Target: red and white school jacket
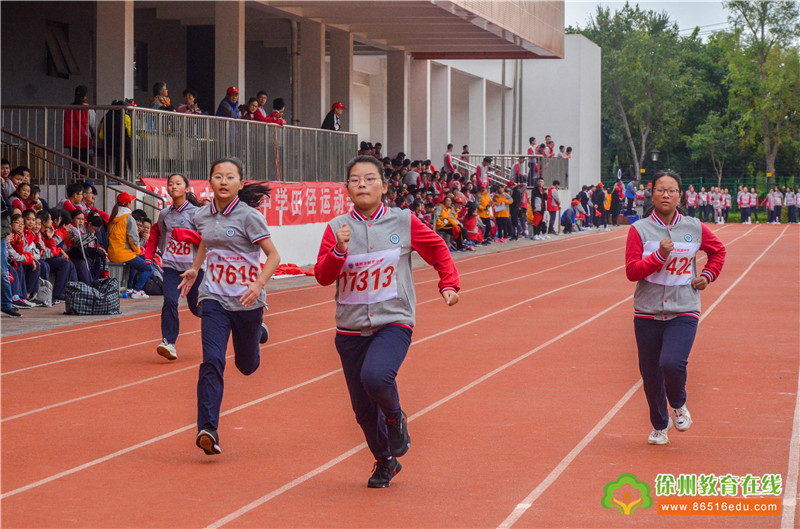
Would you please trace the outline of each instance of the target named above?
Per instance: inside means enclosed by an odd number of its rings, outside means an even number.
[[[488,174],[488,168],[480,164],[476,168],[476,178],[478,183],[483,186],[488,188],[489,179]]]
[[[387,325],[414,327],[416,298],[411,265],[411,254],[414,250],[439,273],[439,290],[459,290],[459,275],[446,244],[443,239],[408,211],[381,205],[369,219],[353,210],[330,221],[324,233],[314,271],[318,283],[324,286],[336,283],[336,318],[337,332],[342,334],[368,336]],[[347,253],[337,252],[335,234],[345,223],[351,228],[351,235]]]
[[[452,163],[452,160],[451,153],[447,152],[444,155],[444,161],[443,168],[445,172],[452,173],[456,172],[456,170]]]

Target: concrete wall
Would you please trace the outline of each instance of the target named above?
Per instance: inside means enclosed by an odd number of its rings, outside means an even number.
[[[561,144],[573,147],[573,156],[570,162],[570,192],[573,197],[581,186],[599,182],[601,135],[600,107],[601,87],[601,57],[600,48],[581,35],[566,35],[565,40],[565,58],[561,60],[526,61],[524,68],[522,135],[525,141],[530,136],[535,136],[538,143],[542,143],[546,134],[551,134],[557,148]]]
[[[240,92],[240,103],[245,103],[251,97],[255,97],[258,91],[265,90],[268,94],[269,99],[267,106],[271,112],[273,100],[279,97],[283,98],[286,105],[284,119],[291,123],[292,96],[291,91],[291,66],[288,48],[265,48],[260,41],[245,41],[245,54],[246,76],[244,92]],[[215,104],[215,108],[224,95],[220,93]]]
[[[166,82],[172,105],[176,108],[183,102],[182,93],[186,86],[186,27],[181,25],[179,21],[173,20],[160,20],[156,18],[156,9],[134,9],[134,41],[147,43],[148,50],[148,87],[146,91],[135,90],[134,98],[139,106],[150,107],[149,100],[152,96],[152,85],[159,81]],[[203,102],[203,110],[209,110],[210,106],[207,102]],[[104,101],[100,104],[110,104],[112,101]]]
[[[75,86],[84,85],[89,87],[89,102],[95,104],[94,45],[91,37],[95,33],[96,17],[95,2],[22,2],[5,0],[0,3],[2,63],[2,102],[12,104],[72,104]],[[70,75],[69,79],[47,76],[47,53],[44,30],[47,20],[68,25],[69,46],[74,56],[80,71],[79,75]]]

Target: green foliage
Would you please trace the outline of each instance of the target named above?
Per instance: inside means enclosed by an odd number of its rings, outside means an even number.
[[[670,168],[684,176],[717,180],[764,181],[767,170],[780,178],[800,176],[800,59],[798,53],[800,38],[800,19],[797,1],[740,0],[726,2],[734,29],[715,33],[703,41],[697,31],[682,37],[668,15],[628,4],[612,13],[609,8],[599,7],[586,27],[568,28],[568,33],[581,33],[602,47],[602,175],[611,175],[619,165],[627,176],[637,176],[641,167],[650,174],[655,168],[649,160],[649,152],[656,147],[661,153],[658,169]]]

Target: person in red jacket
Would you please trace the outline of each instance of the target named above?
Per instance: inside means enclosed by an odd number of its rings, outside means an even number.
[[[560,210],[561,203],[558,191],[560,187],[560,183],[558,180],[554,180],[552,185],[547,190],[546,208],[550,218],[547,234],[557,235],[558,234],[555,228],[556,219]]]
[[[406,209],[386,208],[381,200],[388,188],[381,162],[369,156],[359,156],[348,162],[346,184],[353,207],[350,212],[333,219],[325,229],[314,271],[318,283],[324,286],[336,283],[336,348],[340,357],[354,412],[376,462],[368,482],[370,488],[388,488],[392,479],[402,468],[397,458],[405,454],[410,446],[406,413],[402,410],[395,378],[410,346],[415,319],[416,300],[411,265],[411,252],[415,251],[438,271],[439,290],[446,304],[451,307],[458,302],[459,276],[447,247],[443,240]]]
[[[88,164],[90,151],[93,147],[96,117],[94,110],[86,109],[69,109],[64,112],[63,137],[63,146],[69,150],[71,157]],[[81,85],[75,88],[73,106],[88,106],[88,87]],[[88,170],[77,163],[72,163],[72,169],[73,173],[88,175]]]

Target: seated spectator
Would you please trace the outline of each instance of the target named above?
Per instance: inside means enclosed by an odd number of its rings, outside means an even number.
[[[256,98],[250,98],[248,101],[244,111],[241,115],[241,119],[258,121],[259,120],[257,116],[258,108],[258,102]]]
[[[49,210],[49,206],[47,202],[40,197],[41,191],[39,186],[35,185],[31,187],[31,195],[27,203],[29,208],[37,212],[42,211]]]
[[[150,98],[149,102],[152,109],[162,109],[165,107],[171,107],[171,101],[168,95],[168,89],[165,82],[159,81],[154,84],[153,89],[153,97]]]
[[[227,89],[225,98],[223,98],[219,104],[215,114],[216,116],[229,118],[240,119],[240,114],[238,108],[238,104],[239,90],[234,86],[232,86]]]
[[[376,142],[374,145],[373,156],[379,159],[380,159],[384,158],[381,152],[382,148],[382,144],[380,142]]]
[[[101,217],[106,224],[110,218],[109,214],[98,209],[94,206],[97,194],[97,189],[89,182],[83,184],[83,192],[82,199],[83,209],[87,214],[93,212]]]
[[[256,113],[258,121],[266,122],[268,117],[268,112],[266,108],[266,104],[268,100],[268,96],[267,92],[262,90],[258,92],[256,97],[258,104],[258,108]]]
[[[24,229],[25,223],[22,214],[13,214],[10,219],[11,223],[11,233],[7,238],[9,273],[12,278],[12,303],[15,307],[23,309],[40,306],[29,299],[37,293],[39,289],[40,270],[37,265],[34,255],[28,250],[24,235]]]
[[[123,191],[118,197],[110,216],[108,240],[109,240],[108,255],[111,262],[127,264],[131,269],[131,276],[135,276],[136,280],[132,285],[131,292],[131,299],[146,299],[150,297],[143,292],[144,285],[153,273],[152,267],[140,256],[140,244],[139,235],[135,219],[131,215],[130,205],[136,198]]]
[[[65,252],[57,246],[53,238],[53,223],[49,211],[44,210],[37,213],[33,231],[36,243],[39,247],[42,258],[48,265],[55,278],[53,285],[53,305],[65,301],[65,289],[68,281],[78,281],[77,273],[74,265],[68,258]]]
[[[457,219],[453,205],[452,197],[448,195],[444,200],[441,208],[436,218],[436,231],[445,241],[451,251],[455,248],[460,250],[462,248],[461,243],[460,231],[461,225]]]
[[[273,102],[273,110],[272,114],[268,118],[268,122],[283,125],[287,123],[283,117],[285,109],[285,103],[283,98],[276,98]]]
[[[28,202],[31,192],[31,187],[29,183],[21,182],[17,187],[14,193],[9,198],[11,202],[11,206],[18,208],[21,212],[29,208]]]
[[[5,197],[10,199],[10,198],[15,192],[17,187],[22,183],[26,181],[26,177],[25,175],[28,171],[27,167],[19,166],[9,171],[9,175],[4,183],[3,192]]]
[[[183,92],[184,103],[178,106],[177,112],[182,113],[202,115],[203,111],[199,107],[196,102],[197,94],[195,91],[187,88]]]
[[[87,208],[83,203],[83,183],[71,183],[66,187],[67,197],[60,205],[63,210],[71,214],[76,209],[86,212]]]
[[[0,176],[2,179],[2,193],[5,198],[8,198],[14,192],[15,188],[9,177],[10,176],[11,168],[10,162],[4,158],[0,162]]]

